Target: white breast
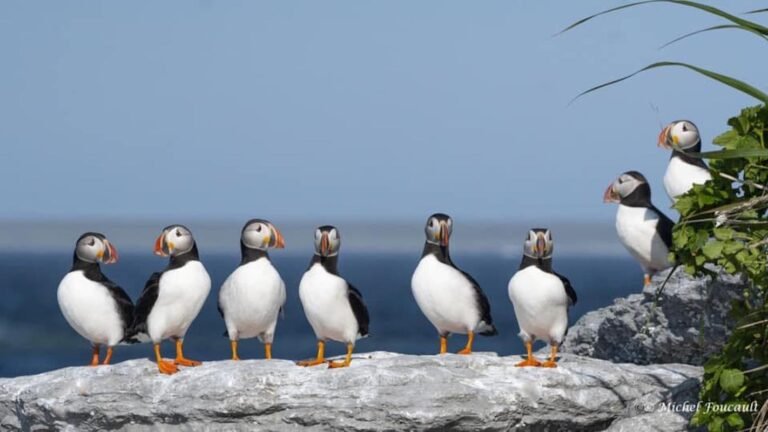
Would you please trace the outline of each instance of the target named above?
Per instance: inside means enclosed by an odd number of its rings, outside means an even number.
[[[621,242],[630,253],[641,265],[647,273],[653,273],[671,266],[668,257],[669,250],[656,231],[659,215],[654,211],[644,207],[632,207],[619,204],[616,219],[616,225],[617,233]]]
[[[440,334],[451,333],[465,334],[476,329],[481,319],[481,313],[478,307],[474,288],[469,280],[459,271],[454,268],[439,261],[435,256],[430,254],[420,261],[413,275],[411,283],[413,294],[419,307],[428,319],[436,328]]]
[[[348,299],[348,290],[346,282],[341,278],[328,272],[319,264],[314,264],[302,277],[299,288],[300,299],[306,316],[319,340],[329,339],[352,344],[358,337],[358,325]]]
[[[279,274],[270,261],[266,258],[262,258],[238,267],[226,280],[219,291],[219,304],[224,314],[224,318],[230,339],[259,337],[266,343],[272,342],[279,313],[286,300],[286,294],[285,285]]]
[[[680,196],[690,190],[694,184],[703,184],[712,178],[709,170],[703,168],[695,165],[689,164],[677,157],[670,158],[668,166],[663,179],[666,192],[674,202]]]
[[[183,338],[192,322],[198,314],[204,303],[210,290],[211,282],[209,275],[200,261],[191,261],[178,268],[164,272],[160,279],[158,297],[147,319],[147,326],[150,337],[155,343],[170,337],[176,337]]]
[[[555,275],[545,272],[534,266],[530,266],[517,272],[511,279],[508,286],[508,294],[513,305],[516,317],[521,330],[520,336],[525,340],[541,339],[551,343],[559,344],[563,340],[568,324],[568,317],[567,312],[569,300],[562,281]]]
[[[60,282],[57,293],[59,306],[66,320],[79,335],[94,343],[112,346],[117,345],[124,337],[123,323],[120,317],[117,305],[106,287],[85,277],[82,270],[69,272]]]

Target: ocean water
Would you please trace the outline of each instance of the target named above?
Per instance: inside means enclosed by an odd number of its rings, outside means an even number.
[[[0,376],[7,377],[39,373],[61,367],[85,365],[90,359],[90,345],[72,330],[61,315],[56,298],[57,285],[71,265],[71,256],[24,253],[0,253]],[[341,252],[339,272],[362,291],[371,316],[371,336],[358,342],[356,348],[358,352],[382,350],[416,354],[432,354],[438,350],[438,338],[435,330],[421,313],[411,294],[410,279],[420,253],[408,254],[397,253],[383,254],[348,253]],[[571,323],[587,312],[612,303],[614,298],[641,291],[642,273],[635,262],[624,256],[555,256],[554,268],[570,279],[579,297],[578,303],[571,311]],[[478,351],[496,351],[500,356],[523,353],[513,310],[507,295],[507,283],[519,265],[519,258],[487,254],[454,255],[456,264],[474,276],[489,298],[498,336],[476,338],[474,349]],[[277,358],[300,359],[315,356],[316,343],[312,330],[303,313],[298,296],[298,283],[311,257],[277,252],[271,256],[286,283],[288,295],[284,318],[278,322],[273,354]],[[190,328],[185,341],[185,354],[190,358],[202,360],[218,360],[230,358],[230,349],[223,322],[217,311],[216,302],[219,286],[239,261],[239,254],[202,255],[213,282],[212,291],[200,314]],[[102,267],[106,275],[123,287],[135,301],[149,275],[165,266],[165,260],[146,254],[121,254],[120,263]],[[152,358],[151,346],[147,344],[117,347],[112,362],[135,358]],[[263,358],[263,347],[257,339],[243,340],[240,345],[240,358]],[[450,350],[455,351],[463,347],[466,336],[454,334],[449,341]],[[327,345],[327,355],[343,354],[344,346],[338,342]],[[172,343],[165,342],[162,349],[166,357],[174,356]]]

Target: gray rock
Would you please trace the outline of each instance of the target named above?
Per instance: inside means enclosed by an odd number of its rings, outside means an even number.
[[[707,358],[722,347],[734,323],[729,316],[732,301],[741,295],[743,284],[740,278],[723,274],[716,279],[690,277],[680,269],[673,274],[659,299],[655,301],[655,293],[670,271],[663,272],[655,276],[652,283],[640,293],[617,299],[611,306],[587,313],[570,328],[561,351],[618,362],[628,362],[637,364],[678,363],[702,365]]]
[[[645,366],[616,363],[564,354],[557,369],[513,367],[519,356],[501,357],[486,352],[472,355],[416,356],[379,352],[357,355],[350,368],[330,370],[325,367],[302,368],[284,360],[213,361],[196,368],[187,368],[173,376],[161,376],[149,360],[132,360],[106,367],[73,367],[37,375],[0,380],[0,430],[73,430],[82,431],[115,430],[135,431],[142,430],[292,430],[302,427],[312,430],[509,430],[568,431],[629,430],[636,415],[666,431],[685,429],[687,415],[663,410],[662,401],[694,401],[702,370],[695,366],[676,364]]]

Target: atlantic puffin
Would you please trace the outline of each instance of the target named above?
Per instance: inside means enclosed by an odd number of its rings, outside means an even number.
[[[644,284],[649,286],[652,275],[673,265],[669,258],[674,222],[651,203],[651,189],[645,177],[637,171],[629,171],[620,175],[606,190],[603,197],[605,203],[619,203],[616,218],[616,229],[621,243],[640,264],[644,271]]]
[[[515,364],[519,367],[531,366],[556,367],[556,357],[558,348],[563,341],[568,327],[568,308],[577,303],[577,296],[569,280],[551,269],[554,244],[550,230],[542,228],[531,229],[524,243],[522,260],[518,270],[509,281],[508,292],[520,329],[520,336],[526,347],[527,359]],[[551,350],[550,359],[542,363],[535,359],[531,351],[536,338],[550,343]]]
[[[712,179],[711,173],[703,159],[691,156],[689,152],[700,153],[702,145],[699,130],[693,122],[686,120],[678,120],[667,125],[661,132],[658,139],[658,146],[672,151],[670,159],[664,177],[665,190],[673,202],[692,188],[694,184],[703,184]]]
[[[489,301],[475,280],[468,274],[457,267],[450,258],[449,249],[449,241],[452,230],[452,220],[447,214],[435,213],[428,218],[425,227],[426,240],[421,258],[411,279],[412,292],[418,305],[427,318],[437,330],[440,340],[440,354],[447,353],[447,338],[451,333],[468,334],[467,344],[458,354],[471,354],[475,333],[486,336],[496,335],[497,331],[492,321]]]
[[[317,228],[314,235],[314,243],[315,251],[308,268],[302,277],[299,287],[299,295],[306,316],[318,340],[316,358],[298,362],[302,366],[313,366],[325,363],[325,340],[331,340],[346,343],[347,351],[344,361],[329,361],[329,368],[349,367],[356,339],[368,336],[369,328],[369,314],[360,292],[338,273],[338,256],[341,242],[339,230],[335,227],[327,225]]]
[[[123,289],[109,279],[101,272],[100,263],[109,264],[117,262],[118,258],[117,250],[102,233],[88,232],[81,235],[76,242],[73,257],[73,266],[60,282],[57,292],[58,302],[64,318],[76,332],[92,343],[92,355],[91,366],[99,366],[100,346],[105,344],[107,351],[102,364],[106,365],[110,363],[114,347],[122,342],[127,342],[134,311],[134,306],[130,298]]]
[[[284,248],[284,239],[279,230],[270,222],[262,219],[252,219],[246,223],[241,232],[240,246],[241,250],[241,261],[239,265],[221,286],[218,299],[218,309],[225,322],[232,350],[232,360],[239,360],[237,347],[239,339],[258,337],[264,344],[266,359],[272,359],[271,349],[278,317],[286,299],[286,291],[285,284],[277,270],[273,265],[267,252],[268,248]]]
[[[204,266],[200,261],[197,246],[190,230],[182,225],[171,225],[163,229],[155,242],[154,253],[159,256],[170,256],[168,266],[161,272],[152,273],[137,303],[133,326],[133,333],[140,341],[149,340],[154,344],[154,352],[159,371],[165,374],[172,374],[178,371],[177,365],[186,366],[199,366],[200,362],[185,358],[183,352],[183,341],[189,327],[200,311],[210,291],[211,280]],[[174,362],[163,360],[160,350],[160,342],[169,338],[175,341],[176,349],[176,357]]]

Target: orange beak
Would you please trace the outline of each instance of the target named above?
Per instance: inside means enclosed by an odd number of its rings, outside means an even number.
[[[273,235],[274,248],[281,249],[285,247],[285,243],[284,238],[280,231],[273,225],[270,225]]]
[[[162,232],[157,238],[155,242],[154,249],[154,254],[160,256],[168,256],[168,249],[165,237],[166,232]]]
[[[614,189],[614,185],[612,182],[605,191],[604,193],[603,200],[604,203],[612,203],[619,202],[620,200],[618,195]]]
[[[323,232],[321,238],[320,244],[320,248],[321,256],[328,256],[330,252],[330,247],[328,235],[326,232]]]
[[[539,256],[543,256],[545,253],[546,246],[546,242],[543,234],[539,233],[537,236],[536,247],[535,245],[536,249],[535,251]]]
[[[657,146],[663,148],[668,149],[672,149],[672,146],[669,144],[668,139],[669,130],[671,126],[669,125],[665,127],[664,127],[660,133],[658,139]]]
[[[118,253],[116,249],[110,242],[105,240],[105,242],[107,249],[107,256],[105,260],[103,262],[106,264],[111,264],[117,262],[119,257],[118,258]]]
[[[441,246],[447,247],[449,243],[449,233],[446,222],[441,222],[440,225],[440,231],[439,238]]]

